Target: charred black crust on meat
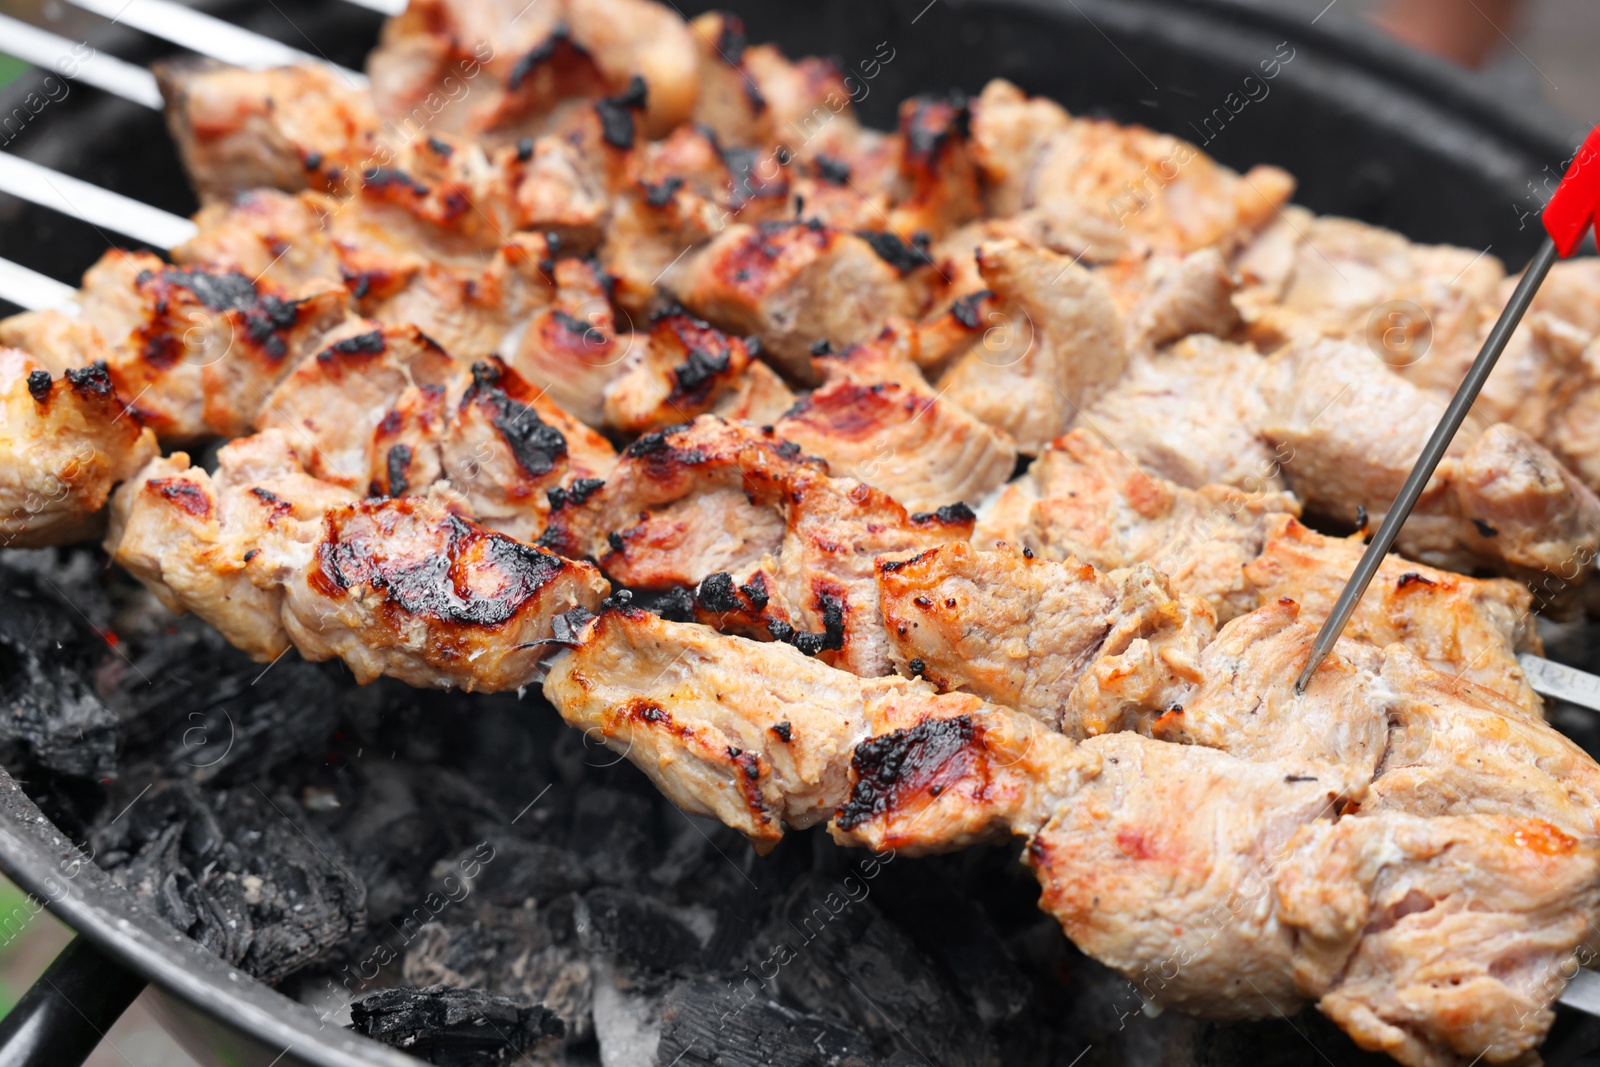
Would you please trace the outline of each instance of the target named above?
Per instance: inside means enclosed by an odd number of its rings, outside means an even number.
[[[519,162],[525,163],[531,160],[534,154],[534,138],[525,135],[517,141],[516,148],[516,157]]]
[[[640,181],[646,193],[646,202],[650,207],[661,208],[670,203],[674,196],[683,187],[683,179],[675,174],[655,183]]]
[[[908,669],[913,677],[919,677],[925,674],[926,668],[925,662],[920,658],[912,658],[908,664]]]
[[[721,156],[730,173],[731,184],[730,195],[731,203],[735,210],[760,199],[787,199],[789,187],[788,181],[779,170],[770,177],[765,177],[758,171],[766,158],[772,158],[780,168],[788,163],[781,149],[771,157],[764,156],[754,148],[730,148],[720,149]]]
[[[692,589],[680,586],[671,590],[659,598],[654,607],[655,613],[664,620],[674,622],[694,622],[695,595]]]
[[[686,360],[673,369],[674,385],[672,396],[678,399],[701,400],[717,377],[728,372],[731,359],[731,350],[725,346],[719,351],[696,347],[691,349]]]
[[[726,572],[719,572],[706,577],[700,584],[696,598],[699,605],[708,611],[719,614],[723,614],[737,611],[741,606],[735,590],[735,585],[732,575]]]
[[[1405,572],[1397,581],[1397,589],[1403,590],[1413,585],[1435,586],[1437,583],[1417,572]]]
[[[179,478],[152,479],[146,483],[147,487],[157,493],[164,499],[186,512],[197,517],[204,518],[211,514],[211,500],[200,487],[192,482]]]
[[[831,594],[824,593],[818,596],[817,605],[823,616],[824,631],[812,632],[798,630],[790,624],[781,620],[769,620],[767,624],[768,631],[775,640],[792,646],[805,655],[814,657],[825,651],[838,651],[844,648],[846,609],[842,600]]]
[[[770,726],[769,730],[783,742],[787,743],[792,740],[792,727],[790,722],[786,721],[781,721]]]
[[[915,513],[910,516],[911,521],[918,524],[924,524],[935,522],[946,525],[963,525],[976,523],[976,516],[970,507],[963,502],[957,502],[939,508],[932,512]]]
[[[814,167],[818,177],[825,181],[835,185],[844,185],[849,183],[851,176],[851,169],[848,163],[827,155],[818,155],[814,161]]]
[[[950,140],[967,138],[970,127],[970,112],[965,94],[955,91],[947,97],[921,96],[913,97],[905,131],[907,147],[912,159],[933,167],[939,152]]]
[[[27,388],[35,401],[42,404],[48,400],[51,392],[52,379],[49,372],[41,369],[30,372],[27,379]]]
[[[866,230],[859,230],[856,235],[866,241],[878,257],[902,274],[907,274],[925,265],[931,264],[932,260],[928,253],[929,240],[926,234],[914,234],[910,245],[895,233]]]
[[[105,360],[98,360],[86,366],[66,369],[65,377],[74,393],[80,396],[93,396],[99,398],[106,398],[114,395],[114,388]]]
[[[366,188],[377,190],[399,189],[413,194],[419,197],[425,197],[430,193],[430,188],[399,168],[379,166],[374,166],[363,171],[363,183]]]
[[[517,60],[508,76],[507,88],[514,92],[519,90],[529,76],[539,67],[560,57],[575,59],[590,59],[590,53],[572,39],[570,28],[564,21],[556,24],[549,36]]]
[[[560,431],[544,422],[534,409],[513,398],[499,385],[502,375],[500,368],[488,362],[477,362],[472,365],[473,384],[463,396],[462,407],[475,403],[484,405],[491,413],[490,422],[506,442],[520,467],[531,476],[540,477],[551,472],[557,463],[567,452],[567,443]]]
[[[578,478],[568,487],[553,487],[547,490],[547,497],[553,510],[559,510],[568,505],[581,506],[597,491],[605,485],[604,479],[596,478]]]
[[[386,471],[388,486],[388,495],[396,497],[404,495],[409,488],[408,474],[413,455],[413,451],[409,445],[398,443],[389,448],[386,455]]]
[[[969,330],[978,329],[981,321],[979,313],[979,306],[993,295],[992,291],[985,289],[958,299],[952,303],[950,311],[952,315],[960,325]]]
[[[402,515],[410,508],[408,501],[366,501],[334,509],[326,516],[324,537],[317,547],[317,570],[311,577],[312,586],[330,597],[361,583],[383,592],[388,602],[407,614],[461,626],[496,627],[510,620],[568,565],[561,558],[487,530],[454,514],[444,516],[444,550],[419,559],[391,559],[382,541],[363,532],[347,536],[355,519],[375,518],[374,529],[381,528],[384,509],[398,509]],[[458,573],[458,565],[470,549],[476,567],[491,569],[501,577],[500,588],[491,594],[480,593]]]
[[[642,77],[635,75],[624,92],[616,96],[603,98],[595,103],[595,109],[600,119],[603,139],[612,146],[622,150],[631,150],[634,145],[636,134],[633,111],[644,109],[648,92],[646,83]]]
[[[926,720],[916,726],[868,739],[857,746],[852,756],[852,766],[856,779],[849,798],[835,813],[838,828],[847,831],[893,811],[911,794],[937,785],[938,773],[959,753],[973,745],[978,732],[971,717],[964,715],[953,718]]]
[[[1492,538],[1499,536],[1499,530],[1486,521],[1472,517],[1471,521],[1480,535],[1486,538]]]
[[[750,602],[752,607],[758,612],[764,610],[769,602],[769,596],[766,586],[766,580],[763,574],[757,573],[751,581],[740,587],[740,591]]]
[[[612,531],[607,534],[607,539],[608,545],[613,553],[623,553],[625,549],[625,543],[623,538],[619,532]]]
[[[386,341],[381,331],[372,330],[333,343],[317,355],[318,360],[328,361],[333,355],[379,355],[385,350]]]
[[[288,350],[281,333],[293,327],[299,320],[299,303],[262,293],[250,278],[236,271],[213,273],[198,269],[170,268],[159,272],[164,283],[187,290],[205,306],[218,312],[235,312],[242,317],[247,338],[274,360],[283,358]],[[139,276],[139,284],[146,284],[152,276],[147,271]],[[167,362],[175,361],[176,353],[167,353]]]

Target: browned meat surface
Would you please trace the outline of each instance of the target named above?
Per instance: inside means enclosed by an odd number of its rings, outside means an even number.
[[[1259,435],[1266,418],[1266,402],[1259,384],[1264,360],[1248,347],[1221,342],[1210,336],[1193,336],[1155,354],[1135,355],[1126,374],[1080,414],[1078,423],[1115,444],[1149,471],[1183,486],[1230,485],[1255,492],[1284,490],[1283,463],[1295,453],[1278,449]]]
[[[995,215],[1032,217],[1054,249],[1102,263],[1128,252],[1166,251],[1180,254],[1215,245],[1227,250],[1273,222],[1293,191],[1293,180],[1278,168],[1259,166],[1242,176],[1214,162],[1189,143],[1138,127],[1072,117],[1051,101],[1027,97],[1011,83],[996,79],[973,104],[972,131],[976,159],[986,186],[989,211]]]
[[[1236,265],[1244,285],[1237,299],[1251,337],[1264,346],[1275,347],[1293,339],[1304,343],[1320,337],[1348,338],[1368,345],[1398,371],[1419,385],[1454,390],[1478,349],[1480,331],[1499,314],[1496,294],[1505,270],[1496,258],[1471,249],[1413,244],[1398,234],[1348,219],[1315,216],[1301,208],[1293,208],[1239,255]]]
[[[16,349],[0,349],[0,547],[42,547],[91,538],[99,532],[104,521],[102,510],[114,486],[136,472],[157,453],[155,437],[119,399],[103,364],[71,369],[56,379],[39,361]]]
[[[304,466],[313,476],[359,493],[400,497],[426,494],[443,478],[476,522],[529,542],[543,533],[550,506],[548,493],[579,480],[605,477],[616,459],[609,442],[557,407],[497,360],[460,366],[413,327],[370,328],[370,324],[303,362],[269,397],[257,427],[282,430],[305,458]]]
[[[379,119],[368,94],[349,85],[331,69],[311,64],[252,72],[209,61],[178,61],[157,65],[156,71],[166,103],[167,123],[191,182],[204,203],[225,202],[254,189],[338,191],[380,160]]]
[[[764,639],[781,639],[854,673],[873,677],[891,671],[874,573],[874,559],[910,554],[970,535],[973,514],[960,504],[913,516],[884,493],[854,479],[830,477],[823,462],[801,456],[798,447],[768,432],[703,415],[691,425],[647,434],[626,449],[604,486],[570,493],[553,515],[544,542],[564,554],[594,559],[618,583],[647,590],[699,587],[686,609],[722,628]]]
[[[971,345],[938,383],[950,399],[984,422],[1013,436],[1021,453],[1034,454],[1070,427],[1078,409],[1122,375],[1127,363],[1121,324],[1106,288],[1095,276],[1066,257],[1012,240],[984,244],[976,253],[979,270],[995,301],[994,313],[971,336]]]
[[[879,848],[936,849],[1003,825],[1031,839],[1026,856],[1044,888],[1042,904],[1084,950],[1121,971],[1153,1003],[1220,1017],[1269,1016],[1312,1001],[1362,1044],[1415,1067],[1462,1067],[1480,1057],[1515,1063],[1541,1041],[1573,954],[1587,940],[1600,900],[1600,846],[1594,814],[1600,771],[1579,749],[1518,707],[1464,681],[1442,676],[1405,649],[1342,644],[1301,698],[1291,688],[1316,632],[1289,606],[1275,605],[1231,622],[1202,656],[1202,682],[1184,705],[1154,722],[1155,739],[1123,732],[1074,743],[1050,733],[996,737],[977,716],[954,724],[933,719],[863,742],[852,759],[852,796],[835,817],[835,835]]]
[[[112,250],[86,274],[79,299],[82,310],[76,321],[55,310],[27,313],[0,322],[0,343],[24,349],[55,372],[103,361],[119,396],[163,439],[186,440],[213,434],[234,435],[248,431],[267,392],[348,315],[348,306],[342,288],[295,296],[234,271],[212,271],[170,267],[151,254]]]
[[[1265,392],[1268,411],[1259,435],[1283,454],[1286,478],[1309,510],[1358,525],[1363,512],[1375,523],[1393,499],[1442,414],[1447,398],[1406,382],[1359,345],[1327,340],[1304,346],[1292,346],[1267,362]],[[1406,556],[1460,571],[1484,563],[1517,575],[1555,571],[1574,578],[1572,559],[1593,559],[1600,544],[1600,501],[1535,440],[1513,426],[1501,424],[1482,429],[1467,428],[1459,435],[1401,534],[1398,549]]]
[[[831,668],[787,646],[719,635],[700,625],[668,622],[641,610],[606,611],[577,635],[572,648],[553,661],[543,690],[567,722],[628,756],[681,808],[720,820],[745,834],[764,852],[789,828],[802,828],[828,819],[850,793],[848,754],[863,739],[930,718],[1005,716],[1012,714],[964,694],[937,695],[927,683],[898,677],[863,678]]]
[[[1518,652],[1543,652],[1532,614],[1533,596],[1523,584],[1503,579],[1475,579],[1392,557],[1386,560],[1345,628],[1345,637],[1382,647],[1402,643],[1439,671],[1473,682],[1539,715],[1542,705],[1515,658]],[[1262,556],[1245,566],[1245,576],[1266,603],[1287,597],[1300,605],[1303,619],[1317,626],[1325,619],[1365,549],[1362,540],[1325,537],[1305,527],[1289,515],[1271,517]]]
[[[827,383],[803,397],[774,424],[776,435],[799,445],[805,453],[827,459],[831,472],[870,483],[912,511],[932,510],[959,502],[975,507],[1010,478],[1018,455],[1009,436],[986,425],[929,385],[916,365],[917,332],[909,322],[892,319],[877,339],[816,360]]]
[[[392,122],[509,140],[546,130],[577,102],[609,94],[624,95],[635,77],[643,82],[645,133],[657,138],[688,118],[695,102],[697,71],[694,43],[688,27],[671,9],[643,0],[552,0],[531,6],[512,0],[425,0],[386,22],[378,48],[369,56],[368,70],[378,111]]]
[[[876,337],[890,315],[912,315],[919,309],[919,298],[902,270],[884,259],[862,236],[798,222],[732,225],[705,248],[684,257],[659,283],[691,310],[729,332],[758,335],[766,353],[780,371],[797,380],[812,381],[811,348],[821,340],[840,348]]]
[[[793,404],[794,396],[773,371],[757,359],[761,346],[726,334],[689,314],[673,313],[657,316],[646,333],[636,333],[627,338],[632,347],[620,375],[604,390],[605,425],[627,434],[639,434],[687,422],[708,413],[759,424],[771,424]]]
[[[608,587],[596,569],[486,530],[453,510],[444,497],[366,500],[306,474],[283,432],[270,431],[224,446],[216,476],[192,466],[183,452],[152,461],[114,496],[107,551],[175,611],[193,611],[258,660],[270,661],[294,646],[310,661],[340,657],[362,682],[389,675],[413,685],[491,691],[515,689],[533,682],[554,617],[577,607],[596,608]]]
[[[1049,444],[1024,476],[1007,487],[981,521],[973,541],[981,546],[998,540],[1056,561],[1075,557],[1105,572],[1143,562],[1169,577],[1179,591],[1205,599],[1223,621],[1254,608],[1259,599],[1243,572],[1244,564],[1260,555],[1270,515],[1299,513],[1293,496],[1277,492],[1252,493],[1216,484],[1188,489],[1153,476],[1086,430],[1076,430]]]
[[[1203,600],[1174,595],[1167,580],[1143,564],[1109,577],[1073,558],[1059,563],[1003,546],[984,552],[967,543],[951,543],[899,562],[879,562],[879,586],[892,663],[903,673],[926,678],[944,691],[960,690],[1029,714],[1053,729],[1078,738],[1135,727],[1150,711],[1160,714],[1179,701],[1199,678],[1199,652],[1216,635],[1215,615]]]

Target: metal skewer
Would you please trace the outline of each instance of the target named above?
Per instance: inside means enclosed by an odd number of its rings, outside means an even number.
[[[1582,147],[1546,209],[1543,220],[1549,234],[1542,243],[1400,491],[1317,636],[1309,660],[1295,683],[1296,691],[1302,693],[1339,638],[1350,617],[1390,549],[1526,311],[1557,258],[1572,255],[1594,223],[1596,209],[1600,202],[1600,127],[1596,128]]]
[[[92,52],[86,59],[82,54],[84,45],[0,13],[0,50],[33,65],[71,79],[80,80],[122,98],[155,110],[162,109],[163,99],[154,75],[146,69],[99,52]]]
[[[129,26],[204,56],[249,69],[258,69],[309,62],[332,68],[354,87],[364,89],[370,84],[364,75],[171,0],[68,0],[75,6]]]

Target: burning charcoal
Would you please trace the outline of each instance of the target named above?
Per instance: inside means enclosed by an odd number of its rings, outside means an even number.
[[[616,885],[634,885],[656,861],[657,851],[652,842],[654,805],[647,798],[608,788],[583,788],[576,797],[570,840],[572,850],[582,857],[597,882]]]
[[[475,1067],[479,1065],[547,1060],[559,1049],[564,1032],[562,1021],[541,1005],[530,1006],[478,990],[436,987],[384,990],[352,1004],[352,1029],[440,1067]]]
[[[95,659],[105,643],[69,609],[44,594],[34,580],[7,567],[0,570],[0,761],[18,771],[32,764],[62,775],[97,779],[115,774],[120,734],[118,720],[86,685]]]
[[[275,982],[312,961],[365,926],[364,887],[349,874],[349,862],[329,836],[305,821],[297,805],[287,798],[271,799],[255,787],[204,792],[188,781],[160,783],[132,801],[124,811],[90,837],[98,863],[135,894],[151,902],[166,920],[212,951],[264,981]]]
[[[865,895],[853,896],[844,882],[812,874],[797,882],[755,944],[769,953],[757,965],[763,975],[772,969],[782,999],[812,1013],[840,1017],[864,1031],[884,1050],[911,1047],[943,1065],[986,1065],[997,1061],[997,1049],[970,1006],[950,988],[935,966],[902,931],[888,921]]]
[[[637,892],[601,886],[585,895],[575,917],[575,924],[581,944],[590,952],[616,955],[633,964],[659,971],[688,972],[698,960],[703,941],[671,909]]]
[[[442,767],[368,758],[353,765],[360,780],[359,800],[334,832],[351,854],[355,872],[368,888],[368,912],[374,922],[382,922],[410,907],[434,890],[430,874],[437,860],[475,847],[506,822],[497,806],[463,776]]]
[[[857,1030],[828,1019],[793,1011],[745,988],[709,979],[696,979],[675,984],[664,999],[656,1063],[696,1067],[837,1067],[878,1065],[870,1040]]]
[[[407,947],[402,971],[407,982],[479,988],[520,1001],[542,1003],[564,1021],[569,1041],[583,1041],[592,1035],[592,975],[587,953],[579,946],[572,928],[571,899],[550,909],[479,907],[471,921],[429,923]]]
[[[489,838],[486,843],[463,852],[451,865],[462,870],[475,859],[482,861],[485,846],[493,858],[478,864],[478,870],[469,880],[471,891],[480,902],[515,907],[527,900],[548,901],[565,894],[585,890],[591,881],[588,871],[581,861],[569,851],[552,845],[502,835]]]

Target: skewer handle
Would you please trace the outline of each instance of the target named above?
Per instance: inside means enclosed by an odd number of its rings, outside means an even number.
[[[1351,577],[1318,634],[1309,659],[1296,684],[1296,692],[1303,692],[1316,670],[1333,647],[1427,485],[1508,342],[1559,254],[1555,242],[1546,237],[1457,391]]]

